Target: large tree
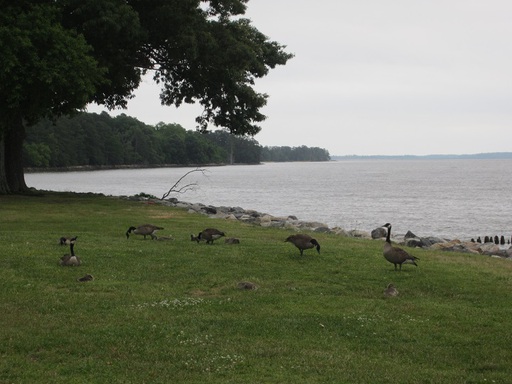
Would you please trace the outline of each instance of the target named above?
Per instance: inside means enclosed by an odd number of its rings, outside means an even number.
[[[265,120],[259,109],[266,104],[267,95],[256,92],[253,87],[255,79],[265,76],[272,67],[285,64],[291,57],[280,44],[270,40],[243,18],[248,0],[74,0],[0,1],[0,193],[13,193],[26,191],[21,158],[25,127],[45,117],[53,118],[82,109],[90,102],[97,102],[111,108],[124,107],[145,74],[151,72],[155,81],[161,85],[161,100],[163,104],[179,106],[183,103],[201,103],[204,112],[196,119],[200,130],[206,131],[210,124],[223,127],[235,135],[254,135],[260,130],[258,123]]]

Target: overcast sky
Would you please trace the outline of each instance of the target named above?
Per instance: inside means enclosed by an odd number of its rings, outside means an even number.
[[[286,51],[296,55],[286,66],[279,67],[257,82],[256,89],[269,95],[268,104],[262,111],[268,118],[261,124],[262,130],[255,138],[261,145],[278,146],[315,146],[325,148],[333,155],[350,155],[455,154],[512,151],[512,1],[508,0],[330,0],[308,1],[286,0],[250,0],[246,15],[260,31],[287,47]],[[201,111],[199,107],[185,106],[178,108],[160,106],[158,87],[147,80],[141,86],[126,110],[110,114],[125,113],[149,124],[178,123],[187,129],[195,129],[195,118]],[[89,112],[100,112],[102,108],[90,105]]]

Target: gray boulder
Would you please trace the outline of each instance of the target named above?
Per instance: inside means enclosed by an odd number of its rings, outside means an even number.
[[[409,231],[405,234],[404,239],[415,238],[419,238],[419,237],[415,235],[415,234],[410,231]]]
[[[422,239],[417,237],[410,237],[404,239],[404,244],[409,247],[424,247],[426,246]]]
[[[320,226],[322,227],[318,227],[314,229],[314,232],[323,233],[331,233],[331,229],[329,227],[325,226]]]
[[[430,237],[422,238],[425,244],[426,242],[430,243],[429,247],[430,246],[434,244],[447,242],[445,240],[437,237],[431,236]]]
[[[360,230],[351,230],[346,233],[348,233],[350,237],[359,238],[371,238],[371,234],[367,232]]]
[[[371,238],[374,239],[379,239],[387,236],[387,231],[386,229],[382,227],[379,227],[371,231]]]

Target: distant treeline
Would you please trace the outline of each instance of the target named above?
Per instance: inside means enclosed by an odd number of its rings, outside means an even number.
[[[273,162],[282,162],[305,161],[328,161],[331,159],[328,151],[322,148],[302,146],[298,147],[278,146],[266,147],[268,146],[262,148],[261,157],[262,161]]]
[[[55,122],[47,120],[28,128],[24,148],[24,166],[35,168],[56,168],[78,166],[160,165],[221,164],[257,164],[263,161],[330,161],[329,151],[320,148],[298,147],[262,147],[254,138],[234,136],[223,130],[219,130],[205,134],[192,130],[186,130],[178,124],[166,124],[160,123],[155,126],[148,125],[123,114],[113,118],[109,114],[82,113],[72,117],[64,117]]]
[[[354,155],[336,156],[332,156],[332,160],[342,161],[343,160],[417,160],[415,159],[424,160],[435,160],[458,159],[512,159],[512,152],[492,152],[490,153],[460,154],[443,154],[421,155]]]

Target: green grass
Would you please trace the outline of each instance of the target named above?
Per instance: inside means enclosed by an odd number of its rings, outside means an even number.
[[[291,231],[258,227],[225,220],[215,220],[178,209],[99,196],[48,193],[43,197],[0,196],[0,383],[203,383],[502,383],[511,380],[512,261],[472,255],[411,250],[420,260],[419,267],[405,265],[400,273],[382,257],[382,242],[340,237],[332,234],[315,234],[323,249],[320,255],[308,249],[301,258],[297,249],[284,241]],[[212,225],[241,240],[239,245],[225,245],[221,239],[212,246],[190,242],[190,235]],[[148,222],[165,227],[159,234],[173,234],[175,241],[145,241],[139,236],[124,237],[128,227]],[[75,250],[84,263],[79,267],[60,267],[57,261],[69,249],[58,245],[59,237],[79,235]],[[392,281],[401,293],[396,298],[384,298],[382,291]],[[245,292],[236,288],[239,281],[253,281],[260,289]],[[90,272],[96,280],[82,284],[76,279]]]

